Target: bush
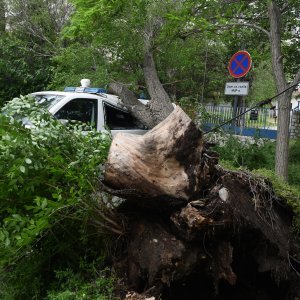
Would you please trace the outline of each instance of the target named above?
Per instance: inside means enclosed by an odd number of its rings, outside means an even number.
[[[103,300],[116,299],[113,295],[115,281],[113,277],[108,277],[105,273],[110,273],[110,271],[105,269],[100,271],[95,270],[94,267],[96,263],[94,263],[81,266],[82,267],[81,272],[74,273],[74,271],[70,269],[60,270],[55,271],[55,278],[56,280],[55,285],[47,294],[45,299],[50,300],[71,300],[94,299]],[[88,277],[85,275],[88,274]]]
[[[259,139],[241,141],[238,137],[232,136],[228,136],[221,145],[216,146],[215,149],[220,155],[220,160],[230,161],[234,167],[244,167],[250,170],[262,168],[270,169],[274,169],[275,157],[275,143],[271,141],[265,140],[257,140]]]
[[[19,38],[9,30],[10,31],[0,35],[0,82],[0,108],[4,105],[7,100],[17,96],[17,95],[31,93],[29,92],[44,90],[51,78],[52,69],[49,57],[42,55],[33,55],[37,49],[32,48],[32,43],[29,47],[29,39]]]
[[[300,139],[293,139],[295,140],[291,140],[290,144],[289,161],[289,162],[297,164],[300,164]]]
[[[107,240],[105,235],[90,227],[91,216],[95,213],[93,208],[98,205],[99,198],[95,197],[98,181],[102,171],[100,166],[106,159],[111,139],[109,135],[92,131],[87,134],[83,134],[80,126],[76,126],[71,130],[56,120],[30,97],[21,97],[13,100],[4,107],[0,116],[0,259],[1,280],[2,287],[0,293],[0,299],[40,299],[40,295],[45,294],[50,283],[55,280],[54,271],[59,268],[70,268],[76,272],[80,260],[84,259],[88,264],[104,252],[107,246]],[[24,127],[24,115],[28,118],[31,124],[30,129]]]
[[[292,140],[290,144],[289,161],[289,183],[293,185],[297,185],[300,186],[300,171],[299,173],[300,165],[300,139],[295,139],[297,140]]]
[[[236,168],[242,167],[250,170],[261,169],[275,170],[275,151],[276,143],[272,141],[259,139],[241,141],[238,137],[232,136],[227,136],[220,144],[215,147],[215,150],[219,153],[221,161],[227,161],[231,165]],[[289,183],[292,185],[300,185],[300,175],[299,171],[300,163],[300,140],[292,140],[290,143],[289,168]]]

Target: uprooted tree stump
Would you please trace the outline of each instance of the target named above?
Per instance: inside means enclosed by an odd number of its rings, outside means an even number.
[[[127,281],[128,287],[138,293],[163,299],[295,299],[300,296],[300,285],[290,259],[292,252],[290,233],[292,213],[282,200],[275,195],[270,182],[246,172],[237,172],[225,170],[219,167],[216,153],[210,150],[201,133],[185,113],[178,106],[165,120],[143,136],[124,134],[117,134],[113,140],[106,167],[104,183],[109,192],[127,200],[118,208],[118,212],[123,215],[126,222],[126,241],[121,253],[115,260],[114,266]]]
[[[142,196],[148,198],[165,198],[178,199],[186,201],[199,195],[211,181],[211,178],[214,174],[214,166],[217,162],[216,156],[211,156],[212,152],[207,151],[201,133],[187,115],[178,106],[169,116],[150,131],[144,135],[140,136],[129,134],[118,134],[114,139],[111,146],[105,173],[105,182],[116,190],[137,190],[136,197]]]

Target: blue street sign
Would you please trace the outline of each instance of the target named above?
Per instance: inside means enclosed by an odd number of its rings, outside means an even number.
[[[246,51],[237,51],[231,58],[228,65],[228,69],[231,76],[235,78],[241,78],[245,76],[250,70],[252,65],[252,60],[250,54]]]

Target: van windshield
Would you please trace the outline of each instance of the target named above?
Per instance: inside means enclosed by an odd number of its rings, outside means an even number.
[[[48,109],[49,109],[54,106],[54,105],[60,101],[65,97],[64,95],[48,94],[41,94],[37,95],[31,95],[34,97],[38,104],[42,105],[43,106]]]

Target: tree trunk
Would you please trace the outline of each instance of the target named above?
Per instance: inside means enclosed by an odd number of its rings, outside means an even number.
[[[150,106],[150,110],[152,115],[156,119],[157,124],[166,118],[173,110],[173,106],[169,97],[159,79],[155,65],[152,51],[149,50],[144,57],[144,65],[143,67],[144,75],[148,91],[151,97]]]
[[[291,107],[290,102],[290,98],[284,95],[278,98],[278,113],[277,136],[276,143],[275,166],[275,171],[276,175],[282,178],[283,180],[288,181],[288,161],[289,139],[290,112]]]
[[[6,18],[5,14],[6,10],[5,9],[5,5],[4,0],[0,0],[0,35],[1,35],[5,33],[6,25]]]
[[[276,146],[275,169],[277,175],[282,178],[286,181],[288,180],[288,157],[289,135],[290,111],[290,92],[289,92],[282,95],[278,100],[278,118],[277,139]],[[283,58],[281,50],[281,14],[279,8],[275,2],[271,1],[269,4],[268,8],[270,24],[270,38],[272,58],[272,63],[275,81],[276,82],[277,92],[280,93],[288,87],[285,76],[284,72],[283,63]]]
[[[118,83],[114,82],[116,83],[111,83],[109,86],[109,90],[114,94],[118,95],[121,99],[122,100],[122,104],[129,110],[129,112],[141,122],[149,128],[153,128],[157,123],[155,119],[150,112],[149,106],[146,106],[139,101],[138,100],[132,91],[129,90],[124,84]]]
[[[157,72],[154,61],[152,51],[148,50],[144,57],[144,67],[143,65],[144,76],[149,94],[151,98],[147,107],[138,101],[133,92],[132,92],[124,85],[120,83],[111,83],[109,87],[110,91],[120,97],[125,107],[139,120],[150,129],[166,118],[173,110],[174,108],[168,95],[164,89],[158,77]]]
[[[208,152],[204,144],[201,133],[187,115],[177,106],[175,110],[163,121],[149,132],[142,136],[127,134],[119,134],[115,136],[110,149],[110,154],[107,161],[105,176],[105,183],[112,188],[126,192],[128,189],[137,191],[137,196],[146,195],[148,199],[152,198],[167,197],[174,199],[181,199],[188,200],[197,197],[204,189],[211,176],[211,171],[217,162],[216,157],[210,156],[213,154]]]

